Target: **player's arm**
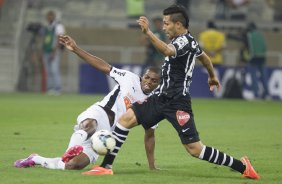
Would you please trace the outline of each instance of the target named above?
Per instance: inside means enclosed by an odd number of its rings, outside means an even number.
[[[82,59],[89,63],[91,65],[98,70],[108,75],[110,73],[111,69],[112,66],[100,58],[93,55],[78,47],[76,43],[70,36],[66,35],[60,35],[59,38],[60,43],[64,45],[67,49],[73,52],[77,55]]]
[[[155,130],[151,128],[147,130],[145,130],[144,141],[146,153],[148,161],[149,167],[150,170],[154,170],[156,169],[155,164],[154,152],[155,146],[155,133],[154,135]]]
[[[167,44],[158,38],[149,28],[149,22],[147,18],[143,16],[141,16],[137,21],[141,27],[142,31],[149,39],[156,49],[161,53],[166,56],[175,56],[176,50],[175,52],[175,47],[171,44]]]
[[[202,64],[207,70],[209,76],[208,81],[209,87],[210,85],[210,90],[212,91],[214,90],[214,86],[216,86],[219,91],[220,89],[220,85],[219,81],[216,76],[214,72],[213,66],[210,59],[203,50],[203,53],[199,56],[198,57],[198,58],[201,62]]]

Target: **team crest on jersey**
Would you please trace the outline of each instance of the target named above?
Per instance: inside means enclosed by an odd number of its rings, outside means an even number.
[[[180,37],[178,37],[175,41],[175,42],[178,46],[178,49],[181,49],[190,42],[188,41],[187,37],[183,36]]]
[[[189,121],[190,117],[189,113],[188,113],[184,111],[178,110],[176,113],[177,120],[180,126],[183,126]]]

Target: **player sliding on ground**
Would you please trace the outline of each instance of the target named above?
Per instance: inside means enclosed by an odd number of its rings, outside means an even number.
[[[220,84],[214,72],[210,59],[200,47],[197,42],[190,33],[188,29],[189,25],[189,19],[184,7],[176,5],[172,5],[163,11],[163,29],[171,41],[168,45],[153,34],[149,28],[149,22],[146,17],[141,16],[138,21],[142,31],[149,39],[156,48],[158,50],[166,56],[165,61],[162,67],[162,79],[160,84],[152,96],[151,96],[143,103],[134,103],[130,109],[120,118],[113,132],[117,137],[117,148],[111,153],[105,156],[103,162],[100,167],[97,167],[92,170],[93,175],[98,175],[112,173],[112,165],[117,154],[128,135],[130,129],[141,124],[146,130],[166,118],[173,126],[177,132],[184,147],[189,154],[196,158],[215,164],[227,166],[240,173],[245,177],[253,179],[259,179],[260,177],[256,172],[247,157],[243,157],[239,160],[217,149],[203,144],[200,139],[194,120],[194,115],[192,109],[191,100],[189,92],[189,87],[192,80],[192,75],[195,64],[195,58],[199,59],[208,72],[208,82],[211,92],[215,87],[219,90]]]
[[[14,164],[15,167],[22,168],[30,167],[36,165],[40,165],[46,168],[53,169],[63,169],[77,170],[82,169],[91,163],[95,163],[99,156],[93,151],[90,137],[97,131],[103,129],[112,131],[121,115],[125,113],[132,103],[144,101],[148,96],[159,84],[161,72],[159,68],[153,67],[148,68],[142,78],[131,72],[113,67],[101,59],[88,53],[77,46],[74,40],[68,36],[59,36],[60,42],[68,49],[90,64],[95,68],[114,79],[118,83],[114,88],[102,101],[96,103],[80,114],[77,119],[77,123],[74,128],[74,132],[71,137],[67,151],[62,158],[46,158],[36,154],[31,155],[25,159],[17,160]],[[155,126],[145,131],[145,146],[150,170],[156,169],[154,159],[154,146],[155,144],[154,133]]]

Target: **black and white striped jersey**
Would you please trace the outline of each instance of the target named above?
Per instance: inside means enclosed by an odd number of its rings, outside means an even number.
[[[170,44],[174,45],[176,52],[176,56],[165,57],[165,62],[162,67],[162,73],[161,82],[159,86],[154,93],[158,94],[163,94],[170,98],[184,96],[189,95],[189,87],[192,80],[192,75],[195,64],[195,58],[201,55],[203,52],[196,40],[192,36],[189,32],[188,34],[181,35],[173,39]]]

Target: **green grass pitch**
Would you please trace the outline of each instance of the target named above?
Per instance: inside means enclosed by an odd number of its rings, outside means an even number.
[[[1,126],[0,143],[1,147],[0,156],[0,184],[75,184],[79,183],[88,184],[98,183],[131,184],[147,183],[166,184],[179,184],[183,183],[204,184],[210,183],[215,184],[243,184],[256,183],[271,184],[282,183],[282,150],[281,146],[282,134],[282,103],[270,101],[252,101],[209,99],[192,99],[196,123],[202,141],[207,145],[212,146],[236,158],[246,155],[249,156],[255,168],[260,173],[262,180],[256,181],[240,178],[240,174],[225,167],[215,165],[193,158],[186,153],[171,125],[167,121],[162,122],[156,132],[156,165],[163,170],[153,172],[148,170],[143,141],[144,132],[141,126],[132,129],[126,142],[119,153],[114,165],[114,176],[88,176],[80,175],[81,171],[72,171],[50,170],[39,167],[23,169],[13,168],[13,162],[18,159],[23,158],[32,153],[37,153],[43,156],[50,157],[60,156],[64,153],[73,130],[77,115],[102,97],[97,95],[71,95],[51,96],[26,93],[22,94],[17,93],[13,94],[0,94],[0,122]],[[84,171],[92,167],[88,166]],[[102,158],[97,162],[100,163]]]

